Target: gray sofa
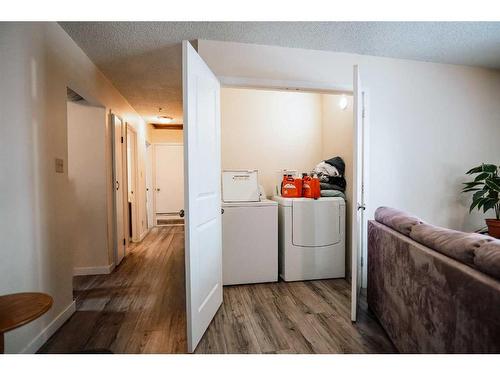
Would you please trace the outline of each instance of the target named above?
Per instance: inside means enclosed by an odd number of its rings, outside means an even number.
[[[369,307],[377,317],[398,350],[403,353],[500,353],[500,241],[488,236],[455,231],[430,225],[413,216],[391,208],[383,207],[376,210],[375,219],[368,222],[368,286],[367,295]]]

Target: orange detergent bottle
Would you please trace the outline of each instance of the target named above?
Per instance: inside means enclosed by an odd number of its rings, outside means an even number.
[[[313,199],[317,199],[320,198],[321,194],[320,181],[319,179],[315,174],[311,179],[310,183],[312,192],[312,197]]]
[[[284,197],[290,198],[294,198],[301,197],[302,195],[302,179],[298,178],[295,178],[290,175],[284,175],[283,178],[281,189],[281,195]]]
[[[314,177],[308,176],[305,172],[303,175],[302,181],[303,179],[302,192],[303,192],[302,196],[308,198],[316,199],[320,197],[320,183],[319,179],[315,176]]]
[[[312,182],[311,184],[312,179],[311,177],[306,174],[308,173],[303,173],[302,178],[303,183],[302,186],[302,196],[306,198],[313,198],[312,193]]]

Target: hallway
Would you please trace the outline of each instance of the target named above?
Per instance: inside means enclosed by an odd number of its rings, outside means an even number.
[[[130,252],[120,265],[110,275],[84,276],[75,277],[75,297],[77,301],[77,311],[52,337],[38,352],[43,353],[72,353],[87,350],[108,350],[114,353],[182,353],[186,351],[184,264],[184,235],[182,226],[153,228],[141,243],[131,245]]]

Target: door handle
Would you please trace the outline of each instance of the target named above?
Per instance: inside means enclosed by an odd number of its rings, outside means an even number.
[[[156,189],[158,193],[160,190],[160,188],[159,188]]]
[[[359,204],[358,202],[357,207],[358,212],[360,210],[364,210],[362,211],[366,210],[366,206],[363,204]]]
[[[185,215],[185,213],[183,209],[182,208],[179,212],[179,215],[182,219]]]
[[[221,214],[224,214],[224,208],[221,208]]]
[[[118,179],[116,182],[116,190],[119,190],[120,185]]]

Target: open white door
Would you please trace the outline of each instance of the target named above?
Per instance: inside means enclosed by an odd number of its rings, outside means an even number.
[[[126,249],[125,234],[124,207],[124,189],[126,185],[123,177],[124,153],[124,128],[122,120],[115,115],[111,114],[111,124],[113,135],[113,174],[114,202],[115,219],[114,222],[115,246],[115,266],[118,266],[124,257]]]
[[[221,234],[220,137],[220,84],[218,80],[188,41],[183,41],[183,89],[184,135],[185,221],[186,296],[187,314],[187,331],[188,351],[193,352],[222,302],[222,253]]]
[[[363,247],[363,217],[365,208],[364,193],[364,157],[363,153],[364,147],[364,121],[363,96],[360,78],[359,67],[354,65],[353,90],[353,97],[354,105],[353,109],[354,121],[354,147],[353,166],[354,170],[353,187],[352,222],[352,237],[351,284],[352,288],[351,295],[351,320],[355,323],[357,316],[357,309],[361,285],[361,274],[362,276],[361,262]]]

